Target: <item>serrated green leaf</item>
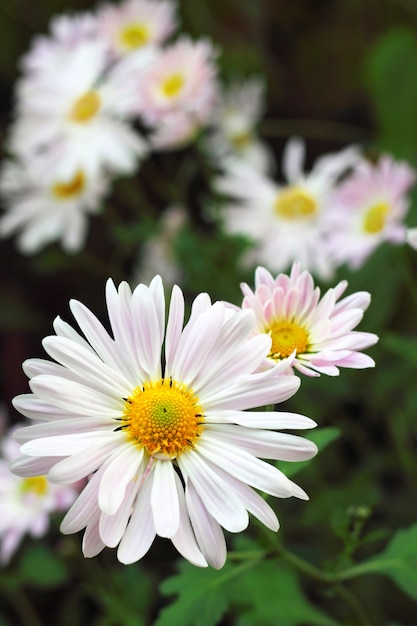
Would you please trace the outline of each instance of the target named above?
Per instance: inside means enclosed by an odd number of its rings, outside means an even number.
[[[162,594],[167,595],[177,594],[177,599],[161,611],[154,626],[172,626],[172,624],[181,624],[181,626],[214,626],[228,609],[231,601],[230,588],[231,581],[248,569],[252,570],[260,561],[251,561],[236,565],[228,563],[219,571],[210,568],[204,569],[197,568],[184,561],[179,564],[180,573],[164,581],[160,588]]]
[[[58,586],[67,580],[68,571],[63,561],[54,555],[44,547],[40,545],[36,545],[26,550],[19,564],[18,574],[20,579],[23,584],[28,584],[39,587],[53,587]]]
[[[392,579],[403,591],[413,598],[417,600],[417,524],[408,528],[397,531],[384,551],[377,556],[357,566],[357,571],[363,573],[368,573],[372,572],[386,575]]]

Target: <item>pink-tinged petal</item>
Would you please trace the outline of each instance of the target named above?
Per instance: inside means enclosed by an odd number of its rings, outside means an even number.
[[[206,421],[211,424],[214,423],[229,423],[238,424],[250,428],[258,428],[278,430],[283,429],[303,429],[314,428],[318,424],[311,419],[303,415],[287,412],[259,411],[252,411],[248,412],[228,410],[229,411],[210,411],[206,413]]]
[[[185,494],[187,507],[189,513],[192,526],[200,549],[210,566],[216,569],[221,569],[225,563],[227,554],[226,542],[221,527],[218,523],[208,512],[192,483],[187,482]]]
[[[231,532],[239,532],[245,529],[249,523],[247,512],[228,486],[205,462],[203,458],[193,452],[188,453],[184,453],[176,459],[181,470],[193,484],[203,501],[206,509],[216,520],[223,527]]]
[[[241,377],[230,387],[203,399],[203,395],[199,396],[207,409],[224,409],[244,410],[252,408],[281,402],[291,397],[298,389],[300,385],[300,380],[294,376],[282,376],[274,369],[268,371]]]
[[[62,460],[62,457],[57,456],[51,457],[41,457],[41,458],[25,456],[22,455],[10,465],[10,470],[17,475],[23,477],[29,477],[46,475],[56,463]]]
[[[153,480],[153,484],[151,496],[151,506],[153,514],[154,525],[156,533],[160,536],[170,538],[177,533],[180,521],[180,513],[178,497],[175,481],[175,472],[171,461],[163,461],[157,460],[154,465]]]
[[[125,493],[127,486],[135,477],[141,464],[144,454],[144,450],[128,442],[119,446],[112,456],[112,460],[108,465],[101,479],[98,498],[100,510],[108,515],[113,515],[117,512],[125,497]]]
[[[189,515],[186,505],[184,490],[179,476],[176,473],[174,474],[180,512],[180,522],[177,532],[171,538],[172,543],[180,553],[183,556],[194,565],[201,567],[207,567],[207,562],[199,548],[190,522]]]
[[[80,382],[85,382],[98,391],[107,395],[119,395],[123,398],[131,389],[129,382],[124,376],[119,374],[115,369],[107,365],[96,356],[89,351],[70,340],[65,338],[52,336],[44,339],[42,343],[47,353],[58,362],[62,364],[77,376]]]
[[[166,376],[169,377],[172,372],[172,367],[178,344],[180,340],[184,321],[184,298],[181,290],[176,284],[173,288],[171,298],[166,333],[165,345],[166,363]]]
[[[267,459],[277,459],[287,461],[300,461],[309,459],[316,455],[318,450],[316,445],[307,439],[294,435],[286,433],[281,433],[255,429],[248,429],[242,426],[221,424],[217,425],[212,425],[208,424],[204,431],[204,441],[211,443],[214,447],[219,439],[223,442],[231,445],[252,455]]]
[[[32,378],[36,376],[44,374],[56,376],[61,376],[64,378],[71,380],[79,380],[78,377],[61,365],[44,359],[36,358],[32,358],[24,361],[22,365],[22,369],[28,378]]]
[[[105,545],[100,537],[99,530],[99,523],[97,519],[95,522],[90,523],[87,527],[83,537],[82,549],[83,553],[86,558],[92,558],[96,556],[104,549]]]
[[[341,360],[338,364],[338,366],[351,368],[358,369],[362,369],[371,367],[375,367],[375,362],[372,358],[367,355],[353,352],[347,357]]]
[[[61,523],[60,529],[63,534],[71,534],[79,531],[90,523],[93,519],[97,519],[100,513],[98,505],[98,492],[100,480],[103,472],[104,471],[100,470],[92,477],[66,514]]]
[[[41,438],[23,444],[21,448],[21,453],[33,456],[65,456],[84,452],[91,447],[98,445],[102,447],[110,444],[115,448],[120,442],[120,437],[115,433],[107,431],[98,431],[92,432],[90,431],[86,433],[79,433],[64,435],[59,435]]]
[[[367,292],[357,292],[346,297],[342,300],[336,303],[334,311],[337,314],[343,311],[351,309],[360,309],[364,311],[369,307],[371,300],[371,295]]]
[[[123,413],[124,407],[123,397],[104,395],[91,387],[73,381],[67,380],[55,376],[41,375],[30,381],[30,386],[33,392],[41,398],[50,402],[54,405],[65,410],[69,410],[82,415],[87,414],[91,416],[96,416],[112,418],[118,418]]]
[[[363,317],[363,311],[360,309],[352,309],[354,310],[343,311],[337,315],[331,318],[331,333],[336,336],[341,335],[350,331],[359,324]]]
[[[71,483],[86,477],[90,474],[98,469],[109,457],[116,447],[114,443],[112,442],[105,445],[101,444],[97,445],[93,445],[87,450],[71,456],[61,461],[52,467],[47,477],[53,482],[64,484]]]
[[[165,328],[165,297],[162,279],[161,276],[157,275],[152,280],[149,285],[149,290],[153,298],[158,322],[161,340],[161,344],[164,336]]]
[[[198,452],[212,463],[219,467],[239,480],[265,492],[283,498],[289,497],[293,495],[293,489],[290,481],[284,474],[271,465],[262,461],[248,453],[233,446],[218,440],[215,445],[208,441],[199,441],[197,448]]]
[[[154,528],[152,511],[150,502],[153,480],[153,471],[142,483],[133,510],[133,512],[125,532],[120,542],[117,553],[118,560],[125,564],[134,563],[143,557],[149,549],[153,542],[156,533]]]
[[[258,286],[262,284],[266,286],[271,291],[274,287],[274,279],[271,273],[265,268],[261,266],[258,266],[255,271],[255,285]]]
[[[12,401],[13,406],[21,413],[28,418],[46,422],[69,418],[75,414],[71,411],[65,411],[37,397],[30,393],[31,394],[23,394],[14,398]]]
[[[53,323],[53,327],[57,336],[63,337],[69,339],[74,342],[78,344],[88,350],[94,355],[94,351],[90,344],[71,326],[57,315]]]
[[[52,436],[61,436],[67,434],[86,433],[100,429],[101,427],[108,432],[109,428],[108,422],[104,421],[100,422],[99,418],[75,417],[67,419],[62,419],[52,422],[43,422],[19,429],[13,433],[13,438],[20,443],[24,443],[30,440]]]
[[[132,318],[135,322],[132,329],[135,342],[136,356],[137,361],[146,372],[150,379],[160,378],[161,374],[161,349],[163,337],[160,331],[159,320],[159,316],[155,306],[155,302],[149,289],[144,285],[140,284],[133,293],[131,306],[132,312]]]
[[[99,522],[99,530],[101,538],[107,547],[116,547],[119,543],[126,529],[132,510],[133,503],[138,491],[138,481],[133,481],[127,486],[123,501],[117,511],[114,515],[106,515],[102,511]]]

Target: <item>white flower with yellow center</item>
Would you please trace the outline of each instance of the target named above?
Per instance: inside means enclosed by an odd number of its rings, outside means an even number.
[[[408,210],[410,202],[408,194],[416,179],[416,172],[406,162],[398,162],[388,155],[383,155],[375,165],[365,159],[359,163],[352,174],[336,189],[332,198],[328,232],[329,248],[337,264],[346,263],[352,268],[356,268],[363,264],[376,247],[384,242],[401,243],[406,240],[406,227],[403,220]]]
[[[134,53],[140,52],[151,46],[160,46],[171,35],[176,26],[175,7],[172,2],[165,0],[128,0],[116,6],[112,4],[103,5],[98,14],[98,34],[100,38],[107,42],[111,51],[117,58]]]
[[[278,530],[278,519],[255,488],[276,496],[306,498],[306,493],[274,466],[257,458],[299,460],[312,457],[317,449],[309,440],[275,430],[313,427],[315,422],[301,415],[275,412],[245,412],[254,407],[282,401],[293,395],[300,385],[296,376],[282,376],[292,360],[286,360],[270,371],[254,373],[270,351],[271,339],[267,335],[250,338],[255,316],[251,311],[232,311],[220,303],[212,305],[207,294],[200,294],[193,303],[190,319],[183,329],[184,301],[180,288],[173,288],[166,325],[163,283],[157,276],[148,287],[140,283],[133,292],[125,282],[117,289],[109,279],[106,292],[112,338],[97,319],[81,302],[71,301],[70,306],[84,337],[59,318],[54,322],[57,335],[45,338],[43,346],[56,363],[35,358],[24,363],[32,393],[15,398],[14,407],[36,422],[16,434],[26,458],[15,463],[13,470],[26,477],[48,465],[50,481],[64,484],[93,474],[88,484],[66,516],[60,529],[67,534],[86,528],[82,549],[87,557],[95,556],[105,546],[118,547],[118,559],[125,564],[135,562],[148,551],[156,535],[170,539],[181,554],[197,565],[221,567],[227,555],[222,527],[231,532],[240,532],[249,524],[248,511],[273,530]]]
[[[308,271],[301,272],[300,263],[293,263],[290,275],[280,274],[275,278],[263,267],[258,267],[255,274],[255,292],[246,284],[242,284],[243,300],[242,309],[255,311],[256,319],[256,334],[266,335],[271,338],[271,346],[267,357],[269,365],[279,363],[292,355],[296,356],[291,367],[308,376],[316,376],[321,373],[329,375],[339,375],[339,366],[360,369],[374,366],[373,359],[359,351],[376,343],[379,339],[375,334],[353,330],[361,320],[370,302],[370,294],[366,292],[358,292],[344,298],[340,299],[347,287],[347,281],[341,281],[335,288],[329,289],[320,300],[320,289],[314,286],[313,278]]]
[[[167,125],[170,117],[176,118],[179,114],[190,119],[190,124],[198,126],[207,122],[213,108],[217,94],[215,55],[212,45],[208,40],[202,40],[195,42],[185,36],[174,43],[160,51],[146,69],[141,83],[140,100],[141,112],[148,124],[157,126],[163,120]]]
[[[225,207],[224,216],[226,228],[232,232],[246,234],[254,241],[256,247],[253,253],[253,260],[265,265],[274,271],[286,270],[294,260],[299,260],[302,265],[321,278],[327,279],[333,274],[333,266],[324,242],[324,234],[329,196],[338,179],[358,158],[357,150],[351,147],[336,153],[319,158],[310,172],[306,175],[302,170],[305,150],[304,143],[297,139],[293,139],[288,142],[283,155],[283,173],[287,181],[287,185],[280,185],[250,165],[235,158],[224,162],[225,173],[215,181],[216,190],[233,198],[236,203]]]
[[[104,169],[114,173],[130,173],[137,167],[138,161],[146,152],[144,140],[128,125],[136,104],[136,86],[133,80],[124,80],[125,74],[119,66],[108,70],[108,52],[101,41],[80,42],[71,49],[63,48],[59,70],[55,67],[49,68],[22,79],[18,86],[17,118],[10,135],[10,147],[14,154],[26,156],[42,154],[59,177],[70,178],[80,169],[93,176]]]
[[[27,164],[9,161],[5,163],[0,174],[0,192],[6,212],[0,218],[0,236],[4,237],[19,232],[18,247],[24,253],[35,253],[52,241],[59,241],[66,252],[73,253],[82,248],[87,234],[88,215],[96,213],[100,210],[102,199],[109,189],[108,181],[101,176],[93,178],[80,168],[70,178],[57,178],[52,170],[46,175],[44,163],[40,165],[36,159]],[[41,175],[39,169],[43,170]]]
[[[23,478],[15,475],[10,471],[10,463],[19,456],[19,446],[12,438],[12,430],[4,438],[1,443],[0,474],[0,562],[6,564],[18,547],[24,535],[28,534],[34,537],[43,536],[48,530],[50,516],[53,512],[67,510],[76,498],[77,492],[74,487],[51,484],[44,475]]]

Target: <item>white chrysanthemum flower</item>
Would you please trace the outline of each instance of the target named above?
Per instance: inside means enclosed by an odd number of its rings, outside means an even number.
[[[232,232],[245,234],[254,240],[256,247],[253,255],[255,262],[261,263],[274,271],[286,270],[294,260],[299,260],[302,265],[321,278],[329,279],[333,272],[333,266],[323,240],[323,236],[329,196],[338,178],[357,161],[358,151],[353,147],[319,158],[310,172],[306,175],[302,169],[304,160],[305,146],[301,140],[293,139],[288,142],[284,152],[282,169],[288,185],[280,185],[241,160],[231,159],[225,164],[225,174],[217,179],[215,183],[217,190],[234,198],[236,203],[224,209],[225,227]]]
[[[102,6],[98,14],[98,35],[107,42],[113,55],[119,57],[143,50],[147,47],[161,45],[172,33],[176,26],[175,6],[172,2],[165,0],[128,0],[118,5],[106,4]]]
[[[137,99],[135,80],[125,80],[127,73],[116,67],[108,71],[107,50],[101,41],[81,42],[71,50],[63,49],[61,68],[39,72],[35,76],[22,79],[18,87],[17,119],[11,131],[10,146],[15,154],[24,156],[41,153],[59,177],[69,178],[81,169],[94,177],[103,167],[115,173],[131,173],[137,165],[139,158],[144,156],[146,149],[144,141],[128,123],[133,114]]]
[[[175,120],[179,113],[189,118],[194,125],[201,125],[206,123],[212,111],[217,95],[215,55],[212,44],[207,40],[202,40],[195,42],[185,36],[158,53],[145,71],[141,84],[139,107],[140,111],[147,123],[151,125],[156,125],[172,116]]]
[[[6,212],[0,219],[0,236],[4,237],[20,231],[18,246],[23,253],[35,253],[52,241],[60,241],[65,251],[71,253],[78,251],[84,244],[87,231],[88,215],[96,213],[100,210],[102,199],[109,189],[108,181],[101,176],[92,178],[80,168],[70,179],[58,179],[51,171],[40,174],[36,160],[29,164],[10,162],[5,163],[0,174],[0,193],[3,198]]]
[[[96,18],[92,13],[86,12],[60,15],[52,18],[50,24],[50,36],[42,35],[35,37],[29,50],[20,60],[20,65],[24,71],[30,74],[34,74],[41,71],[47,70],[61,71],[62,67],[62,62],[65,61],[65,54],[81,42],[90,40],[97,36],[97,31]]]
[[[49,528],[50,516],[53,512],[67,510],[74,501],[77,495],[76,488],[65,485],[55,485],[49,482],[44,475],[22,478],[15,475],[10,471],[10,463],[19,456],[19,445],[12,438],[12,430],[4,438],[1,443],[0,474],[0,563],[6,564],[18,547],[24,535],[28,534],[34,537],[40,537],[46,534]]]
[[[222,92],[213,113],[213,117],[211,121],[213,128],[212,132],[208,138],[208,147],[215,159],[235,154],[260,171],[265,172],[269,171],[273,162],[272,155],[266,144],[258,139],[256,133],[256,127],[264,111],[264,97],[265,85],[263,80],[259,77],[253,77],[243,82],[233,84]]]
[[[406,227],[403,221],[410,205],[409,192],[416,179],[416,172],[406,162],[398,162],[388,155],[383,155],[376,164],[364,160],[359,163],[352,174],[336,190],[332,197],[330,217],[328,224],[329,248],[337,264],[347,263],[353,268],[358,268],[382,242],[403,243],[406,239]]]
[[[320,300],[320,289],[314,286],[313,277],[306,271],[301,272],[300,263],[293,263],[290,275],[280,274],[275,278],[264,268],[258,267],[255,274],[255,292],[246,284],[242,284],[243,300],[242,309],[253,310],[256,316],[256,334],[264,334],[270,336],[272,341],[268,357],[269,364],[278,363],[295,353],[295,357],[292,366],[300,372],[309,376],[316,376],[321,373],[334,376],[339,374],[339,367],[344,367],[361,369],[375,366],[373,359],[359,351],[376,343],[379,339],[375,334],[353,330],[361,320],[370,302],[370,294],[366,292],[358,292],[339,300],[347,287],[347,281],[341,281],[335,288],[329,289]]]
[[[148,551],[156,535],[170,539],[181,554],[198,566],[222,567],[227,554],[222,527],[231,532],[241,532],[248,524],[248,511],[276,532],[279,523],[273,510],[252,487],[279,497],[307,497],[304,491],[272,465],[257,458],[299,460],[312,457],[317,450],[313,443],[294,435],[279,433],[275,429],[314,427],[311,419],[297,414],[273,412],[245,412],[253,407],[282,401],[293,395],[299,387],[298,377],[282,375],[292,361],[287,360],[269,371],[254,373],[269,351],[271,340],[267,335],[249,338],[255,321],[251,311],[232,311],[219,302],[212,305],[207,294],[200,294],[193,303],[190,319],[183,329],[184,299],[180,289],[174,285],[166,326],[164,291],[161,277],[156,277],[148,287],[141,283],[133,292],[125,282],[117,290],[110,279],[107,284],[107,305],[113,337],[109,335],[95,316],[77,300],[69,303],[84,337],[58,318],[55,322],[56,336],[46,337],[43,346],[56,363],[36,358],[25,362],[24,369],[30,379],[31,394],[16,397],[13,405],[36,423],[16,433],[25,458],[15,463],[12,469],[25,477],[48,465],[50,481],[64,484],[93,474],[88,484],[66,516],[61,526],[63,533],[72,533],[86,527],[83,543],[84,554],[90,558],[107,546],[118,547],[118,559],[125,564],[135,562]]]

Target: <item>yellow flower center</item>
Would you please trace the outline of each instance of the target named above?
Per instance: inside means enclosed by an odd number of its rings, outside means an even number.
[[[308,344],[308,334],[304,328],[293,322],[281,321],[272,325],[268,333],[271,336],[272,340],[271,350],[268,356],[276,359],[289,357],[295,349],[297,354],[306,352]]]
[[[157,382],[145,382],[143,386],[135,388],[131,396],[126,399],[125,407],[121,427],[135,443],[146,448],[149,454],[157,458],[174,458],[186,450],[193,447],[202,430],[202,424],[204,420],[203,412],[198,398],[190,388],[171,379],[162,379]]]
[[[390,210],[390,208],[388,204],[384,202],[380,202],[370,207],[366,212],[363,221],[363,228],[366,233],[371,234],[376,234],[382,231],[385,225],[386,218]]]
[[[29,477],[22,480],[20,489],[23,494],[32,493],[38,496],[42,496],[46,494],[48,489],[48,484],[47,480],[45,476],[37,476],[35,477]]]
[[[301,188],[293,187],[288,187],[279,193],[274,204],[274,211],[279,217],[290,220],[297,220],[312,217],[317,211],[317,204],[314,198],[313,198]]]
[[[132,23],[127,25],[121,30],[120,35],[120,40],[123,46],[129,50],[133,50],[141,47],[147,44],[150,38],[150,34],[149,29],[145,24],[137,23]]]
[[[52,190],[52,194],[58,199],[63,200],[71,198],[80,195],[83,191],[85,187],[85,177],[82,171],[79,170],[72,179],[65,183],[57,183],[53,185]]]
[[[162,91],[164,95],[168,98],[174,98],[180,93],[183,88],[185,83],[184,78],[181,73],[175,73],[165,79],[162,85]]]
[[[243,150],[250,144],[252,140],[252,136],[250,132],[249,131],[245,132],[237,133],[231,137],[231,141],[236,150]]]
[[[71,121],[79,123],[85,123],[90,121],[99,112],[101,105],[101,99],[99,94],[95,90],[90,90],[79,97],[73,105],[70,112],[70,116]]]

